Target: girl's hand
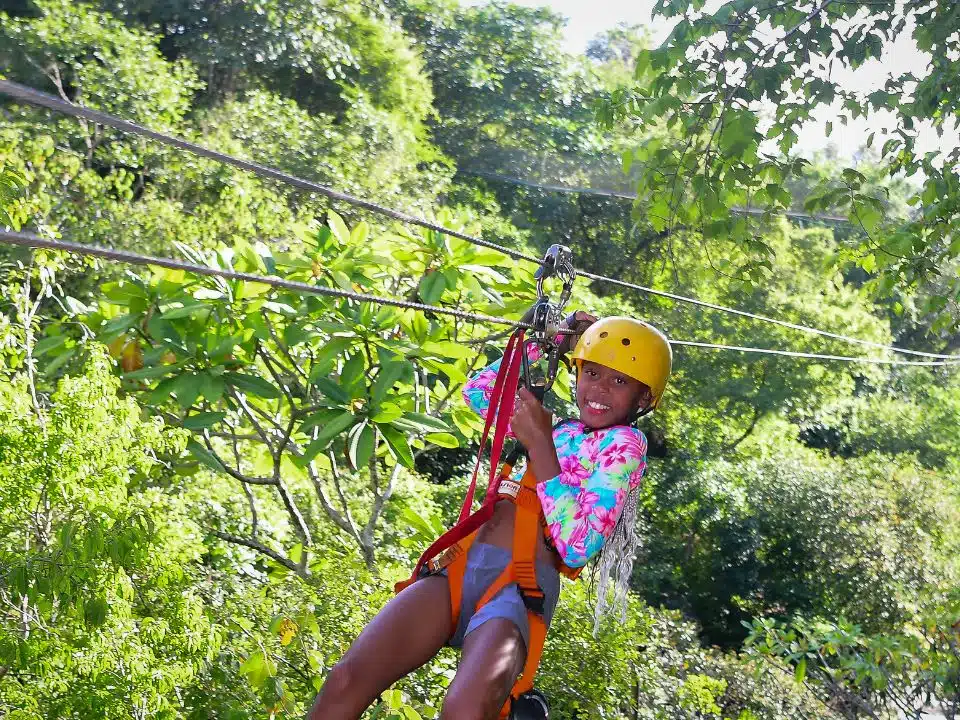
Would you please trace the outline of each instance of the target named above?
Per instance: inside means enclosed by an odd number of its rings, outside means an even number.
[[[530,391],[523,387],[519,391],[518,397],[511,422],[511,428],[515,436],[528,451],[531,452],[536,448],[545,444],[553,449],[553,430],[552,415]]]
[[[568,329],[576,330],[576,334],[568,335],[563,335],[559,346],[560,354],[565,355],[573,350],[582,333],[597,320],[597,317],[583,311],[576,311],[567,317],[562,325]]]

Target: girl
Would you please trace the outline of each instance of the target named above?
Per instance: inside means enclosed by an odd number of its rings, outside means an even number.
[[[583,331],[572,356],[578,370],[576,397],[580,418],[553,426],[551,415],[531,393],[522,387],[511,421],[511,432],[526,449],[547,531],[540,535],[536,553],[536,576],[544,595],[543,618],[549,625],[559,596],[559,564],[579,569],[603,549],[600,566],[600,603],[605,601],[607,579],[613,569],[618,576],[618,591],[624,593],[632,566],[636,495],[645,466],[646,439],[631,423],[659,405],[670,371],[673,353],[665,336],[647,323],[622,316],[597,320],[583,312],[573,315],[576,329]],[[461,662],[446,695],[440,720],[486,720],[496,718],[524,665],[529,637],[527,609],[516,584],[508,585],[475,612],[476,603],[510,561],[516,505],[501,501],[470,547],[466,563],[458,623],[452,621],[450,586],[445,571],[426,575],[403,590],[382,609],[329,674],[310,715],[310,720],[356,720],[378,695],[404,675],[426,663],[446,644],[462,648]],[[486,417],[499,360],[468,381],[462,394],[469,407]],[[539,359],[539,353],[532,350],[530,360]]]

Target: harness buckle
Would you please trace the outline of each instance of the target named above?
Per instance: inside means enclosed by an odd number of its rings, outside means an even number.
[[[521,590],[521,594],[524,604],[528,610],[537,614],[543,616],[545,611],[545,595],[539,588],[535,593],[532,591],[525,591]]]

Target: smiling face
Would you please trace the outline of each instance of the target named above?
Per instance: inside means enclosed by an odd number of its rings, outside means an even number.
[[[584,360],[578,374],[576,399],[580,412],[580,418],[584,425],[592,429],[599,429],[623,423],[629,419],[638,409],[647,407],[652,399],[649,387],[637,380],[603,365]]]

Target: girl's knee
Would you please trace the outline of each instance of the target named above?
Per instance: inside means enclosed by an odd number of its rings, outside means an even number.
[[[475,677],[471,683],[453,683],[447,693],[441,711],[440,720],[492,720],[496,718],[500,709],[507,698],[514,679],[503,674],[481,679]]]
[[[478,697],[473,693],[465,692],[452,688],[445,697],[440,716],[440,720],[488,720],[491,716],[489,709],[485,707],[488,703],[484,698]],[[497,717],[495,712],[492,717]]]
[[[329,673],[325,686],[330,685],[344,691],[348,690],[353,684],[353,680],[356,675],[353,665],[348,659],[342,659],[340,662],[336,663]]]
[[[358,684],[358,678],[361,677],[359,669],[346,658],[336,664],[328,673],[316,702],[311,720],[320,720],[320,716],[315,714],[325,704],[342,702],[351,696],[351,693],[355,692]]]

